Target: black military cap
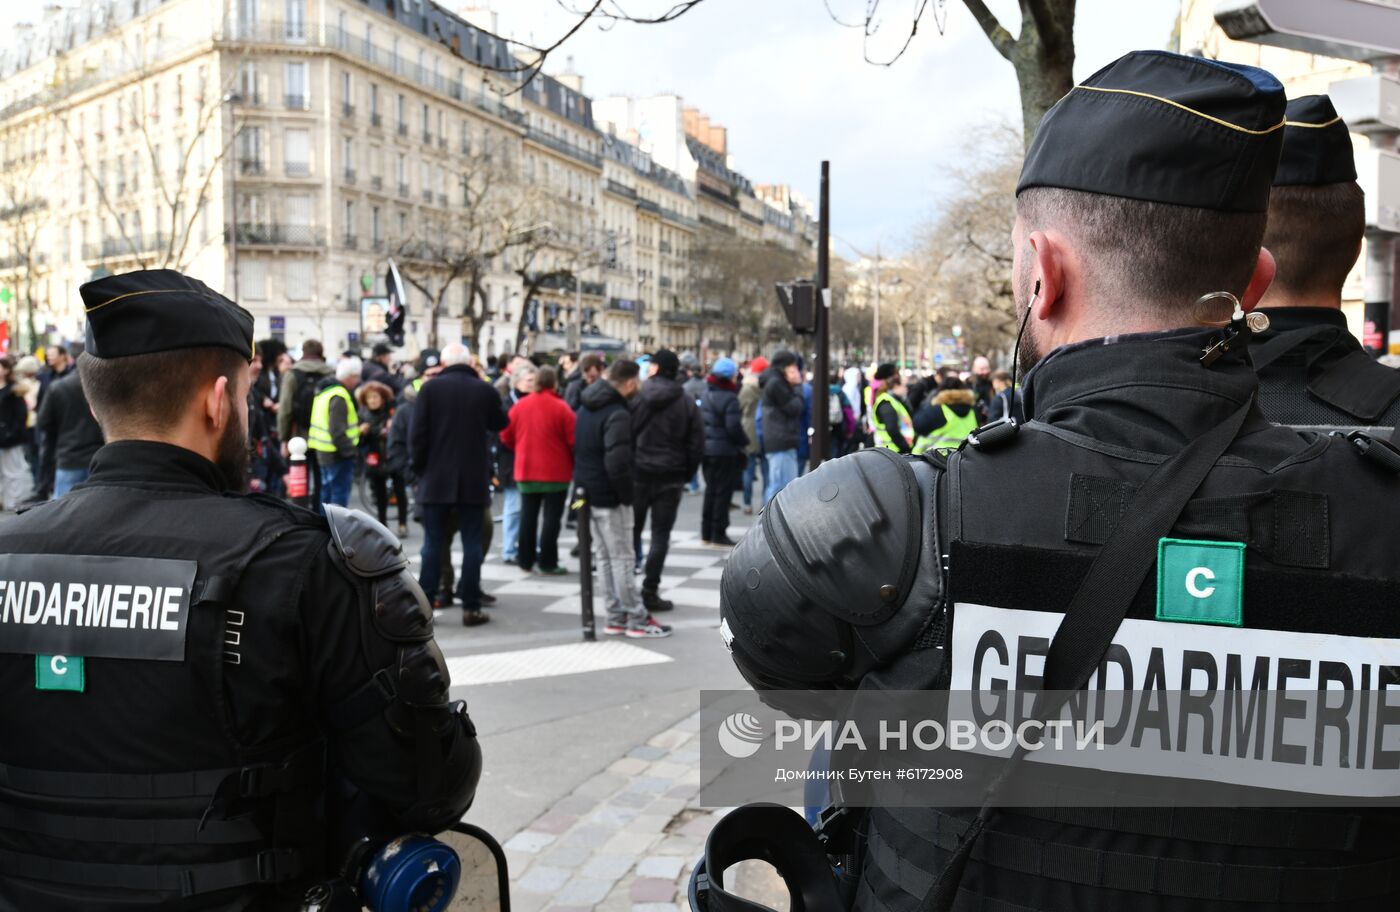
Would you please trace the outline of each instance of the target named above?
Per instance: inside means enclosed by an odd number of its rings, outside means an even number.
[[[1284,88],[1272,74],[1258,68],[1156,51],[1137,51],[1118,59],[1076,86],[1045,115],[1027,153],[1016,193],[1032,187],[1051,187],[1221,211],[1266,212],[1283,135],[1285,102]]]
[[[252,360],[254,321],[250,313],[195,279],[169,269],[138,271],[110,276],[84,284],[79,289],[86,310],[86,351],[95,357],[112,358],[202,347],[227,347]]]
[[[1312,186],[1356,181],[1357,177],[1354,160],[1354,149],[1348,129],[1327,95],[1313,95],[1293,99],[1288,102],[1281,159],[1274,180],[1274,186]]]

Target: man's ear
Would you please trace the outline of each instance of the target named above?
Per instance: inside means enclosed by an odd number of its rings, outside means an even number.
[[[1034,253],[1032,269],[1032,288],[1037,290],[1037,295],[1035,319],[1049,319],[1065,292],[1064,252],[1044,231],[1034,231],[1027,240]]]
[[[217,429],[221,430],[231,418],[227,396],[228,377],[220,376],[209,387],[204,397],[204,410],[206,419]]]
[[[1276,262],[1272,253],[1265,248],[1261,247],[1253,273],[1241,299],[1241,307],[1246,312],[1250,311],[1256,307],[1268,289],[1276,274]]]

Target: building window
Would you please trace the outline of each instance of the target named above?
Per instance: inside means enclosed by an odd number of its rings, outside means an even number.
[[[284,134],[284,159],[287,175],[292,176],[305,176],[310,174],[310,138],[308,130],[299,128],[287,128]]]
[[[372,117],[378,117],[379,113],[379,89],[377,84],[371,83],[369,89],[369,102],[370,112]]]
[[[401,43],[399,38],[395,37],[392,44],[391,59],[391,69],[396,75],[402,73],[402,64],[400,51]]]
[[[239,132],[238,136],[240,167],[244,173],[256,173],[261,172],[263,166],[262,151],[262,128],[257,126],[244,126]]]
[[[288,108],[304,110],[309,107],[309,92],[307,63],[303,62],[288,62],[286,66],[285,104]]]
[[[371,236],[373,243],[377,245],[382,241],[381,220],[381,212],[380,208],[376,206],[371,208]]]
[[[284,297],[289,301],[308,301],[312,300],[313,272],[313,263],[309,260],[290,260],[286,263]]]
[[[343,166],[347,175],[353,177],[355,169],[354,145],[351,137],[347,136],[342,138],[342,157]]]
[[[306,39],[306,8],[305,0],[284,0],[284,37],[289,40],[301,41]]]
[[[255,105],[261,103],[261,96],[259,90],[259,74],[257,66],[252,62],[244,62],[240,68],[238,88],[241,99],[244,103]]]
[[[239,0],[239,23],[245,36],[250,34],[258,19],[258,0]]]
[[[342,104],[349,105],[353,100],[353,87],[352,76],[349,71],[342,71],[341,76],[341,92]]]
[[[347,238],[353,238],[355,234],[355,202],[346,199],[343,206],[344,212],[344,232]]]
[[[267,287],[267,265],[265,261],[249,257],[245,255],[239,259],[239,295],[241,299],[252,301],[264,301],[268,300]]]
[[[403,94],[399,93],[397,97],[397,122],[400,133],[407,133],[406,100]]]

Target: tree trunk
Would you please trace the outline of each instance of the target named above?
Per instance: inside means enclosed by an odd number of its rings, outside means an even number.
[[[1043,116],[1049,109],[1074,87],[1073,73],[1074,51],[1072,43],[1062,48],[1048,48],[1039,40],[1032,42],[1018,41],[1011,58],[1017,76],[1023,116],[1023,138],[1027,149]],[[1034,27],[1028,20],[1023,32]]]
[[[963,0],[994,48],[1013,65],[1017,76],[1023,116],[1023,141],[1028,148],[1043,115],[1073,87],[1074,39],[1073,34],[1076,0],[1020,0],[1021,33],[1013,39],[982,0]]]
[[[439,339],[439,315],[441,300],[440,296],[432,298],[429,332],[429,347],[440,350]]]
[[[470,276],[470,290],[465,316],[470,326],[470,342],[473,351],[480,355],[482,350],[481,343],[481,335],[488,317],[488,303],[480,272],[475,269]]]

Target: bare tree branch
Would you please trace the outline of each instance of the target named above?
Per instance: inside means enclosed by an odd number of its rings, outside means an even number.
[[[1002,26],[983,0],[963,0],[965,5],[973,15],[976,20],[995,49],[1005,58],[1010,60],[1012,51],[1016,43],[1016,39]]]

